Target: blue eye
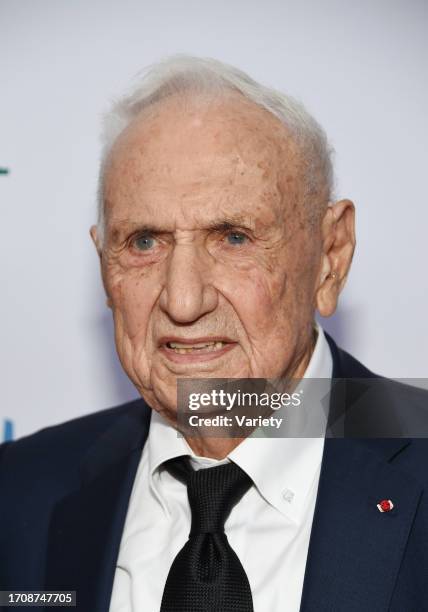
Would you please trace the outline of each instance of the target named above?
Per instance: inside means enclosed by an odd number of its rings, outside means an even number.
[[[244,234],[240,232],[232,232],[228,233],[227,237],[229,244],[236,245],[241,245],[247,240],[247,236]]]
[[[134,240],[134,244],[137,249],[142,251],[146,251],[151,249],[154,245],[155,241],[153,237],[149,235],[143,235],[138,237]]]

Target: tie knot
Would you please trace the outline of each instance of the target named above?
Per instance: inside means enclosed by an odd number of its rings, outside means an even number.
[[[189,502],[192,514],[191,536],[204,533],[223,533],[225,522],[233,507],[250,487],[252,482],[249,476],[236,464],[232,462],[209,468],[193,470],[188,457],[181,457],[169,461],[164,465],[172,475],[187,484]]]

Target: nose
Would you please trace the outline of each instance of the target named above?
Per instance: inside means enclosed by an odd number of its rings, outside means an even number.
[[[210,276],[207,261],[194,244],[190,243],[176,244],[169,259],[165,283],[160,296],[160,307],[175,321],[179,323],[190,323],[197,320],[202,316],[212,311],[217,307],[218,299],[217,291],[210,282]]]

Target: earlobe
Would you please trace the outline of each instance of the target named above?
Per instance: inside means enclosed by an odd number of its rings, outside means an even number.
[[[340,284],[337,272],[333,271],[324,276],[321,284],[316,293],[316,307],[321,316],[328,317],[332,315],[336,310],[340,289]]]

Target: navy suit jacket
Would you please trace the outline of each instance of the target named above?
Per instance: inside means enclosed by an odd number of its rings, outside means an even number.
[[[79,612],[108,612],[120,542],[131,490],[149,427],[151,409],[140,399],[121,406],[76,419],[0,446],[0,590],[76,590]],[[428,608],[428,440],[418,438],[342,439],[326,438],[302,595],[301,612],[424,612]],[[328,338],[333,356],[333,378],[375,378],[372,373]],[[427,392],[394,383],[393,393],[377,400],[378,404],[388,405],[392,416],[397,405],[426,410]],[[346,427],[346,397],[341,396],[331,426]],[[379,513],[377,503],[383,499],[391,499],[395,506],[391,512]],[[380,406],[370,406],[371,412]]]

